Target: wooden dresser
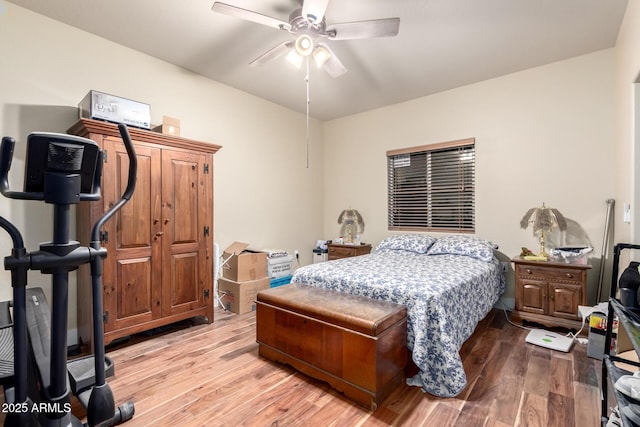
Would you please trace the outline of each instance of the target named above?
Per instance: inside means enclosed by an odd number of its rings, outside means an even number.
[[[118,338],[196,316],[203,316],[213,322],[213,155],[221,146],[129,127],[129,132],[135,147],[138,165],[136,189],[132,198],[102,229],[101,239],[108,252],[104,265],[103,282],[103,312],[105,344]],[[103,213],[119,199],[127,180],[128,158],[116,125],[96,120],[82,119],[67,132],[94,140],[105,153],[102,176],[102,200],[95,202],[81,202],[76,211],[78,241],[88,245],[92,226]],[[78,273],[78,330],[81,344],[92,347],[91,280],[88,266],[82,266]]]
[[[560,262],[553,262],[529,261],[517,257],[510,260],[514,263],[515,277],[515,310],[513,314],[514,318],[535,322],[547,326],[557,326],[579,330],[581,326],[581,320],[578,313],[578,305],[587,305],[587,272],[592,266],[588,264],[575,264]]]
[[[340,244],[332,243],[327,245],[328,249],[328,259],[329,261],[338,259],[351,257],[369,254],[371,251],[371,244]]]

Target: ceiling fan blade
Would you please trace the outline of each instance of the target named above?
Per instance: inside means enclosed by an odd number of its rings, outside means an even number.
[[[323,20],[329,1],[330,0],[304,0],[302,7],[302,16],[310,21],[310,22],[317,23],[321,22]]]
[[[278,29],[289,31],[291,30],[291,25],[287,22],[265,15],[259,13],[220,2],[214,2],[212,6],[212,11],[250,21]]]
[[[363,21],[344,23],[334,24],[327,27],[326,32],[329,39],[336,40],[362,39],[367,38],[396,36],[399,31],[400,18],[391,18]]]
[[[288,52],[294,45],[294,41],[286,41],[274,47],[252,61],[249,65],[252,66],[260,66]]]
[[[336,78],[346,73],[347,69],[346,68],[336,55],[326,43],[321,42],[317,44],[326,49],[330,53],[330,57],[323,66],[323,68],[331,77]]]

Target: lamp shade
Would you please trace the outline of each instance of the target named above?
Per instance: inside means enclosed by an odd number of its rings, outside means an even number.
[[[312,56],[313,54],[314,61],[318,67],[322,67],[330,58],[331,54],[326,48],[322,46],[319,46],[314,49]]]
[[[364,232],[364,221],[360,213],[355,209],[350,208],[342,211],[339,216],[337,222],[342,225],[341,230],[341,235],[346,237],[346,242],[352,242],[354,235]]]
[[[314,44],[313,40],[310,36],[306,34],[302,34],[296,39],[295,44],[295,50],[302,56],[309,56],[312,52],[314,48]]]
[[[543,202],[542,207],[531,208],[527,211],[521,220],[520,223],[522,229],[526,229],[531,223],[534,234],[541,231],[545,232],[549,232],[556,228],[562,230],[566,230],[567,226],[566,218],[556,209],[546,207]]]
[[[291,49],[293,50],[290,50],[286,57],[286,60],[297,68],[301,68],[304,58],[304,57],[298,53],[296,49]]]
[[[540,249],[537,257],[542,260],[547,260],[549,257],[545,250],[545,233],[550,233],[553,229],[566,230],[567,228],[567,222],[563,215],[556,209],[546,207],[543,202],[542,207],[532,208],[528,210],[520,221],[520,225],[522,229],[526,229],[531,224],[534,234],[540,234]]]

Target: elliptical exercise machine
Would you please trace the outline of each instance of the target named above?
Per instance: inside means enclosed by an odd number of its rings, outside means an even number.
[[[20,231],[12,224],[0,215],[0,227],[7,231],[13,242],[12,254],[4,259],[5,270],[10,270],[13,290],[13,327],[11,336],[13,343],[13,370],[3,381],[5,396],[5,426],[80,426],[84,425],[71,413],[70,397],[72,392],[87,409],[87,425],[92,426],[107,426],[119,424],[133,417],[134,411],[133,403],[127,402],[116,409],[113,394],[106,380],[107,371],[113,373],[113,363],[105,356],[102,311],[102,278],[103,260],[108,255],[100,240],[100,229],[132,196],[135,188],[137,169],[136,155],[126,125],[120,124],[119,129],[128,154],[129,166],[127,187],[120,200],[107,211],[93,226],[90,245],[86,247],[80,246],[79,242],[69,240],[70,220],[70,206],[81,201],[95,201],[101,199],[102,152],[93,140],[64,134],[39,132],[28,135],[25,165],[24,192],[10,191],[8,179],[15,141],[9,137],[3,137],[0,149],[0,191],[6,198],[43,201],[54,206],[53,241],[41,243],[39,251],[27,252]],[[94,355],[67,361],[68,273],[87,263],[91,266]],[[27,270],[35,270],[51,275],[52,300],[50,313],[42,292],[37,289],[27,289]],[[0,313],[0,319],[11,322],[8,311]]]

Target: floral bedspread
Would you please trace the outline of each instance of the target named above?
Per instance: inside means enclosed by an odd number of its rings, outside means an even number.
[[[419,386],[426,392],[439,396],[450,397],[459,394],[466,385],[466,377],[459,351],[464,341],[470,337],[479,321],[486,316],[505,289],[505,281],[498,261],[494,258],[488,262],[469,256],[445,254],[434,255],[401,250],[380,249],[369,255],[348,258],[305,266],[298,269],[292,279],[292,283],[301,283],[406,305],[408,314],[408,348],[420,372],[412,378],[407,379],[407,384]]]

